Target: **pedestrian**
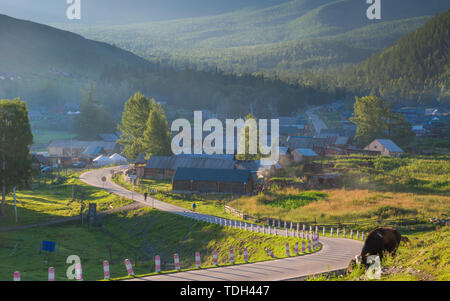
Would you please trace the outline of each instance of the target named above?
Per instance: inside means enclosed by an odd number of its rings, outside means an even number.
[[[194,202],[192,206],[193,208],[194,213],[196,208],[196,203]]]
[[[147,199],[148,194],[146,191],[144,194],[144,201],[148,200]]]

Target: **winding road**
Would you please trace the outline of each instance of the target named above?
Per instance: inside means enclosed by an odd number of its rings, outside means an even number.
[[[328,128],[324,122],[320,119],[318,115],[317,115],[314,113],[322,107],[315,107],[313,108],[308,110],[306,113],[309,117],[315,129],[315,136],[319,135],[322,129],[328,129]]]
[[[334,238],[320,237],[320,242],[322,245],[322,250],[312,254],[249,264],[238,265],[201,270],[190,271],[139,278],[133,279],[133,281],[270,281],[293,280],[303,279],[307,276],[345,269],[352,258],[360,253],[363,243],[360,241],[341,238]],[[111,179],[112,173],[121,169],[125,168],[125,166],[88,171],[80,176],[80,180],[89,185],[104,189],[111,193],[131,199],[135,201],[154,208],[158,210],[169,212],[183,216],[209,222],[213,216],[201,214],[148,197],[144,202],[144,196],[127,190],[115,183]],[[107,179],[105,183],[101,180],[104,175]],[[285,235],[285,231],[280,231],[279,235]]]

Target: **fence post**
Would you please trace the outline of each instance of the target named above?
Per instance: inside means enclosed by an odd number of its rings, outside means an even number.
[[[197,252],[195,254],[195,259],[196,267],[199,268],[200,268],[200,254],[201,253]]]
[[[104,274],[104,278],[105,280],[109,280],[110,278],[110,270],[109,263],[106,259],[103,263]]]
[[[179,272],[180,268],[179,260],[179,256],[176,252],[176,254],[174,254],[174,263],[176,270],[178,270]]]
[[[217,251],[213,251],[213,262],[215,266],[218,266],[218,256]]]
[[[13,277],[13,281],[21,281],[21,278],[20,273],[21,272],[18,271],[14,272]]]
[[[161,256],[157,255],[155,257],[155,271],[156,273],[160,273],[161,271],[161,264],[160,257]]]
[[[55,269],[53,267],[49,267],[48,272],[48,281],[54,281],[55,279]]]
[[[134,276],[134,272],[130,261],[129,259],[125,259],[124,262],[129,276]]]
[[[248,263],[248,252],[246,247],[245,246],[243,250],[244,258],[245,263]]]
[[[83,281],[83,279],[82,268],[81,263],[77,263],[76,266],[76,277],[78,281]]]
[[[230,248],[230,261],[233,265],[235,263],[234,256],[234,252],[232,248]]]

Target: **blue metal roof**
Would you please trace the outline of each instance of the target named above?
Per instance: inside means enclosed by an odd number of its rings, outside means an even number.
[[[172,180],[198,181],[215,182],[224,183],[228,182],[239,183],[243,183],[247,182],[250,176],[250,171],[246,170],[228,169],[221,169],[199,168],[177,168],[176,172]]]

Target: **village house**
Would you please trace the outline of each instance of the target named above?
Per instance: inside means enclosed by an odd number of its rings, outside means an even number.
[[[98,140],[109,142],[116,142],[120,139],[119,138],[116,134],[112,133],[102,133],[97,136]]]
[[[172,156],[151,156],[147,162],[146,167],[137,167],[137,175],[142,175],[143,178],[148,179],[172,179],[175,173],[178,168],[194,168],[225,169],[234,169],[236,163],[234,160],[199,157],[189,157],[181,155],[176,155]]]
[[[316,159],[319,155],[311,149],[310,149],[299,148],[292,151],[291,154],[293,158],[293,161],[297,163],[300,162],[310,162]]]
[[[426,134],[426,130],[423,125],[414,125],[413,127],[412,125],[412,130],[418,138],[419,137],[424,136]]]
[[[364,150],[373,151],[375,151],[384,156],[397,157],[401,156],[404,152],[400,147],[395,144],[392,140],[388,139],[377,139],[364,148]]]
[[[321,138],[297,136],[290,136],[287,141],[287,145],[291,154],[296,149],[311,149],[315,151],[315,152],[319,154],[323,154],[327,146],[332,144],[333,140],[332,137],[326,138]]]
[[[32,164],[32,169],[36,171],[42,170],[41,169],[42,167],[48,165],[49,162],[47,158],[42,154],[37,153],[33,153],[31,154]]]
[[[53,164],[57,164],[61,166],[69,166],[81,160],[85,161],[89,161],[101,154],[110,155],[121,152],[121,147],[117,142],[96,141],[83,141],[68,139],[64,139],[62,140],[52,140],[47,147],[47,152],[50,159]]]
[[[177,168],[172,180],[172,189],[174,192],[205,193],[220,193],[243,194],[250,194],[253,190],[254,181],[249,170],[224,169],[204,168]]]

